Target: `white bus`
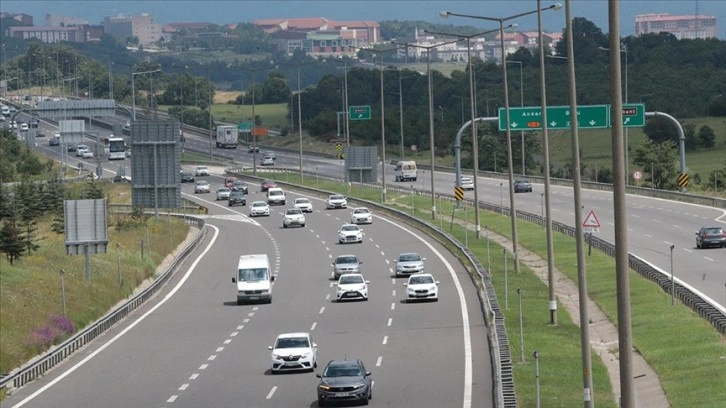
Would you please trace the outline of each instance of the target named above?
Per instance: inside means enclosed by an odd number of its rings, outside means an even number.
[[[121,137],[117,137],[112,136],[104,138],[105,147],[109,160],[124,160],[126,156],[126,148],[124,139]]]

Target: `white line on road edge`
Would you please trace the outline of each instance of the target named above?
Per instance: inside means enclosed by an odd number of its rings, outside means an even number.
[[[23,406],[69,375],[89,361],[119,339],[147,317],[153,313],[174,295],[183,285],[195,269],[197,265],[206,254],[213,246],[219,234],[219,230],[215,225],[208,224],[206,225],[214,229],[214,234],[204,251],[200,254],[174,288],[158,303],[114,337],[72,367],[44,386],[11,408],[18,408]]]

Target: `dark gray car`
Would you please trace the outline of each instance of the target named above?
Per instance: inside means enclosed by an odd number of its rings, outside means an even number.
[[[726,247],[726,231],[721,227],[702,227],[696,234],[696,248],[706,248],[711,246],[722,247]]]
[[[348,403],[355,402],[367,405],[369,400],[372,399],[372,387],[371,372],[367,371],[362,361],[358,359],[354,360],[331,360],[327,365],[321,374],[315,374],[320,380],[317,388],[318,406],[322,407],[334,402],[344,402]]]

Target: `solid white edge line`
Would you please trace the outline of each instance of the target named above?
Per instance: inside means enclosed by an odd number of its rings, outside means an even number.
[[[107,342],[69,369],[61,374],[56,378],[12,407],[13,408],[19,408],[26,404],[69,375],[89,361],[119,339],[147,317],[153,313],[161,306],[167,302],[183,285],[195,269],[197,265],[206,254],[213,246],[219,234],[219,230],[216,226],[209,224],[205,224],[214,229],[214,234],[209,243],[202,253],[198,256],[184,275],[173,289],[158,303],[123,330]]]

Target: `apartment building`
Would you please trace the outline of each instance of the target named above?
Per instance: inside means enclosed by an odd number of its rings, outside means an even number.
[[[693,15],[676,16],[668,14],[645,14],[636,16],[635,21],[635,32],[637,36],[652,33],[667,32],[672,34],[678,39],[704,39],[717,37],[717,20],[715,16]]]
[[[128,37],[138,37],[139,45],[146,46],[158,42],[162,37],[162,25],[154,23],[153,17],[146,13],[132,16],[121,14],[111,17],[104,17],[103,25],[105,32],[117,38],[124,39]]]

